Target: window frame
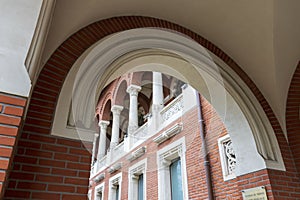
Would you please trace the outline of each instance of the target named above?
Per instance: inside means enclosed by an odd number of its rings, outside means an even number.
[[[186,152],[185,137],[183,137],[179,139],[161,149],[157,152],[158,176],[158,199],[171,200],[171,182],[170,171],[169,169],[170,165],[174,159],[180,158],[181,162],[182,187],[183,193],[183,199],[189,199],[188,194],[187,172],[186,171]],[[168,188],[170,189],[165,189]]]
[[[103,193],[102,194],[102,198],[100,200],[104,200],[102,199],[104,199],[105,183],[104,182],[100,184],[95,187],[94,198],[94,200],[98,200],[98,196],[99,192]]]
[[[115,175],[109,179],[109,198],[107,199],[111,200],[121,200],[122,190],[121,191],[122,187],[122,173],[120,173]],[[116,182],[119,187],[119,194],[118,199],[116,199],[116,186]]]
[[[147,198],[147,189],[146,185],[147,175],[146,171],[147,167],[147,158],[144,159],[138,162],[129,168],[128,175],[128,181],[129,179],[128,188],[128,199],[134,200],[138,200],[138,179],[139,175],[143,174],[143,200],[146,200]]]

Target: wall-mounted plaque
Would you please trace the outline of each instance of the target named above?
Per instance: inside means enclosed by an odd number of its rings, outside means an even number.
[[[242,190],[242,192],[243,200],[267,200],[267,196],[266,192],[265,187],[257,187],[255,188],[248,189]]]

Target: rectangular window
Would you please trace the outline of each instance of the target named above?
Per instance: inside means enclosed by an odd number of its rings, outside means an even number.
[[[102,184],[97,185],[95,188],[94,200],[103,200],[104,198],[104,183],[100,183]]]
[[[116,175],[111,178],[110,177],[109,184],[109,198],[107,199],[114,200],[120,200],[121,198],[121,188],[122,178],[122,174],[120,173]]]
[[[158,174],[158,199],[169,200],[180,200],[189,199],[188,195],[187,178],[186,171],[185,148],[185,136],[179,139],[161,149],[157,152]]]
[[[138,183],[138,200],[143,200],[144,190],[144,186],[143,182],[144,182],[143,174],[141,174],[140,176],[139,174]]]
[[[128,199],[131,200],[146,200],[146,183],[147,175],[146,171],[147,165],[147,158],[145,159],[140,161],[129,168],[128,175],[128,182],[129,180],[128,187]]]
[[[115,200],[118,200],[119,198],[119,185],[115,185],[115,191],[116,197],[115,195]]]
[[[96,200],[102,200],[103,198],[102,191],[98,192],[97,192],[96,196]]]
[[[172,200],[183,200],[182,180],[181,169],[181,160],[179,159],[177,159],[171,162],[169,169],[170,171],[171,195]]]

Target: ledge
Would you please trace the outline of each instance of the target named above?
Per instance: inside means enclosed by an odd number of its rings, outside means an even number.
[[[181,123],[178,123],[176,124],[156,137],[153,140],[155,143],[160,144],[174,136],[182,131],[183,127]]]
[[[97,183],[101,181],[105,178],[105,173],[102,173],[97,176],[95,176],[97,177],[93,180]]]
[[[122,168],[122,163],[120,162],[118,163],[117,163],[111,167],[110,167],[108,171],[110,172],[108,173],[112,173],[111,174],[117,171]]]
[[[130,154],[127,158],[127,160],[131,161],[130,162],[137,159],[138,158],[145,154],[146,150],[146,146],[145,146],[138,148],[138,149]]]

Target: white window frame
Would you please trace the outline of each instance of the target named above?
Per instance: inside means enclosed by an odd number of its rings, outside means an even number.
[[[224,181],[227,181],[236,178],[236,174],[234,172],[230,174],[229,175],[228,168],[227,159],[223,144],[231,139],[229,135],[229,134],[226,135],[218,139],[218,145],[220,157],[222,170],[223,178]]]
[[[122,173],[118,173],[120,174],[117,174],[109,179],[109,198],[107,199],[112,200],[116,200],[115,197],[116,193],[114,184],[115,185],[117,182],[119,186],[119,196],[117,200],[121,200],[121,191],[122,187],[121,189],[122,183]]]
[[[100,184],[95,187],[94,200],[99,200],[98,197],[98,193],[101,192],[102,193],[102,197],[101,200],[104,200],[104,188],[105,190],[104,186],[105,188],[105,183],[104,182]]]
[[[88,198],[88,200],[92,200],[92,191],[91,188],[88,192],[87,196]]]
[[[128,188],[129,186],[128,193],[128,199],[133,200],[137,200],[138,198],[138,176],[142,174],[143,174],[143,188],[144,186],[143,193],[143,199],[146,200],[146,183],[147,177],[146,173],[147,167],[147,158],[146,158],[142,160],[130,167],[128,173],[128,177],[129,183]]]
[[[158,199],[163,200],[171,200],[171,191],[170,172],[170,168],[169,170],[170,165],[174,159],[179,158],[180,158],[181,162],[182,185],[183,195],[183,199],[189,199],[188,196],[187,171],[186,173],[186,152],[185,137],[183,137],[179,139],[168,145],[157,152],[158,176]]]

